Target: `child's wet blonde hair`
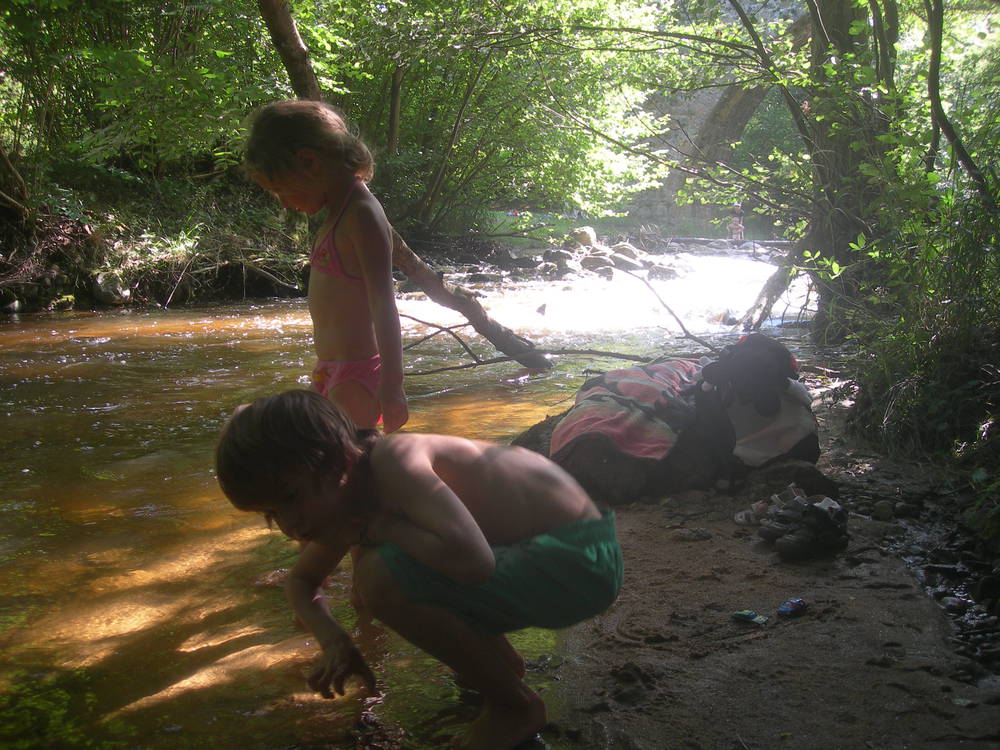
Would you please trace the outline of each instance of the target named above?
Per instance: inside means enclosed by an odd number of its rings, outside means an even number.
[[[332,164],[340,164],[365,181],[370,181],[374,172],[374,162],[371,152],[360,138],[351,133],[343,116],[336,108],[324,102],[312,100],[285,100],[271,103],[257,111],[250,119],[250,132],[245,145],[245,164],[250,171],[259,173],[269,179],[294,169],[298,152],[303,148],[312,149],[328,158]]]
[[[330,401],[317,393],[300,388],[275,395],[260,398],[237,409],[223,428],[215,453],[217,479],[224,493],[235,507],[241,510],[258,510],[265,506],[274,507],[295,500],[289,494],[289,487],[303,477],[318,478],[325,475],[338,478],[351,471],[366,459],[379,436],[375,430],[358,430],[346,414]]]

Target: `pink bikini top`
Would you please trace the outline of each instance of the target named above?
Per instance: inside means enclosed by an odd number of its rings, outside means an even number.
[[[312,268],[322,273],[329,275],[354,281],[361,281],[361,278],[347,274],[344,270],[334,242],[334,233],[348,206],[350,200],[357,185],[361,182],[361,178],[355,178],[345,197],[339,212],[336,218],[327,233],[315,248],[311,256],[310,261]]]

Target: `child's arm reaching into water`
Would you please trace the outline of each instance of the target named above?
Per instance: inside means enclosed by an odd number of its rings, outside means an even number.
[[[308,679],[309,686],[327,698],[345,694],[344,683],[352,675],[359,676],[370,693],[375,691],[375,677],[350,637],[331,615],[322,588],[326,576],[335,569],[347,552],[350,542],[345,540],[343,547],[331,548],[312,542],[305,545],[286,582],[286,594],[296,614],[304,625],[313,633],[323,652]]]

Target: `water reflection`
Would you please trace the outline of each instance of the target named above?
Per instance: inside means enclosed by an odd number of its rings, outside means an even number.
[[[361,628],[357,633],[385,689],[377,700],[353,694],[332,703],[303,691],[312,646],[292,622],[280,587],[281,571],[291,566],[296,549],[253,517],[233,510],[218,492],[210,467],[215,435],[234,406],[260,395],[307,384],[311,363],[308,314],[302,301],[276,302],[175,311],[51,314],[0,322],[0,483],[0,625],[4,658],[0,673],[3,718],[32,725],[42,747],[90,747],[99,740],[123,747],[185,748],[208,744],[255,747],[437,747],[476,714],[476,701],[465,700],[444,667],[379,628]],[[596,280],[569,287],[531,282],[487,291],[486,305],[498,320],[549,348],[575,347],[646,353],[699,350],[675,336],[676,328],[637,280],[624,278],[613,284]],[[565,410],[588,370],[622,366],[619,361],[590,357],[560,360],[552,372],[528,378],[514,362],[408,380],[412,430],[446,432],[504,441],[549,414]],[[723,282],[719,267],[705,269],[707,282],[729,297],[713,303],[701,287],[665,282],[659,291],[694,330],[724,340],[733,333],[707,320],[721,307],[748,308],[771,266],[739,261],[735,283]],[[536,688],[549,688],[559,671],[555,634],[528,630],[512,639],[533,665],[530,674]],[[464,354],[449,337],[437,336],[406,355],[409,369],[422,370],[458,363]],[[447,326],[459,322],[454,314],[419,299],[405,299],[401,311]],[[346,573],[340,572],[330,582],[335,597],[346,590]],[[406,321],[406,339],[415,340],[429,331]],[[347,624],[358,627],[350,608],[339,604],[337,614]],[[472,342],[485,358],[495,355],[487,345]]]

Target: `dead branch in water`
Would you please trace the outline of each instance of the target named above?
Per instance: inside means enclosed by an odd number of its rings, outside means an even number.
[[[406,375],[415,377],[449,371],[462,370],[516,360],[524,364],[518,356],[507,356],[482,359],[471,348],[455,331],[474,324],[470,322],[451,326],[444,326],[401,313],[399,317],[404,317],[437,330],[403,347],[408,350],[442,333],[451,335],[474,361],[465,364],[448,366],[415,372],[407,372]],[[547,349],[532,347],[531,353],[538,357],[568,355],[593,356],[626,360],[634,362],[647,363],[653,361],[656,357],[637,355],[590,349]],[[625,273],[643,282],[661,304],[674,319],[682,330],[684,337],[692,340],[709,350],[713,355],[718,356],[720,352],[715,346],[688,331],[679,317],[662,298],[648,280],[625,269]],[[541,371],[552,366],[547,361],[545,367],[527,367],[533,371]]]
[[[786,259],[772,274],[765,282],[753,306],[745,313],[740,322],[746,330],[759,331],[775,303],[788,288],[793,278],[794,267],[790,259]]]
[[[461,313],[480,335],[492,343],[497,349],[530,369],[546,369],[552,366],[539,352],[531,342],[492,319],[471,293],[461,288],[444,282],[443,277],[428,266],[413,252],[394,228],[392,234],[393,242],[392,255],[393,265],[419,286],[430,299],[443,306]]]
[[[411,349],[429,340],[442,333],[450,335],[466,352],[475,362],[481,362],[481,359],[462,338],[455,333],[455,330],[462,328],[471,326],[471,323],[457,324],[453,326],[443,326],[419,319],[411,315],[400,313],[399,317],[409,319],[428,327],[438,329],[433,332],[415,341],[402,347],[403,351]]]
[[[446,366],[429,370],[404,373],[408,376],[421,376],[448,371],[470,369],[475,367],[511,361],[521,361],[516,356],[505,356],[486,359],[481,358],[462,337],[454,332],[458,329],[472,326],[471,322],[448,326],[444,326],[420,319],[408,314],[400,313],[400,317],[408,319],[437,330],[403,347],[404,351],[409,350],[440,334],[448,334],[460,345],[473,361],[465,364]],[[532,352],[540,357],[568,355],[594,356],[646,363],[652,361],[654,357],[591,349],[551,349],[533,348]],[[551,363],[546,360],[546,368],[526,368],[534,372],[541,372],[551,368]]]
[[[690,339],[698,343],[708,349],[712,354],[717,355],[720,353],[718,349],[708,342],[692,334],[688,331],[679,317],[662,298],[648,280],[628,270],[621,269],[625,273],[642,282],[651,292],[677,323],[685,337]]]

